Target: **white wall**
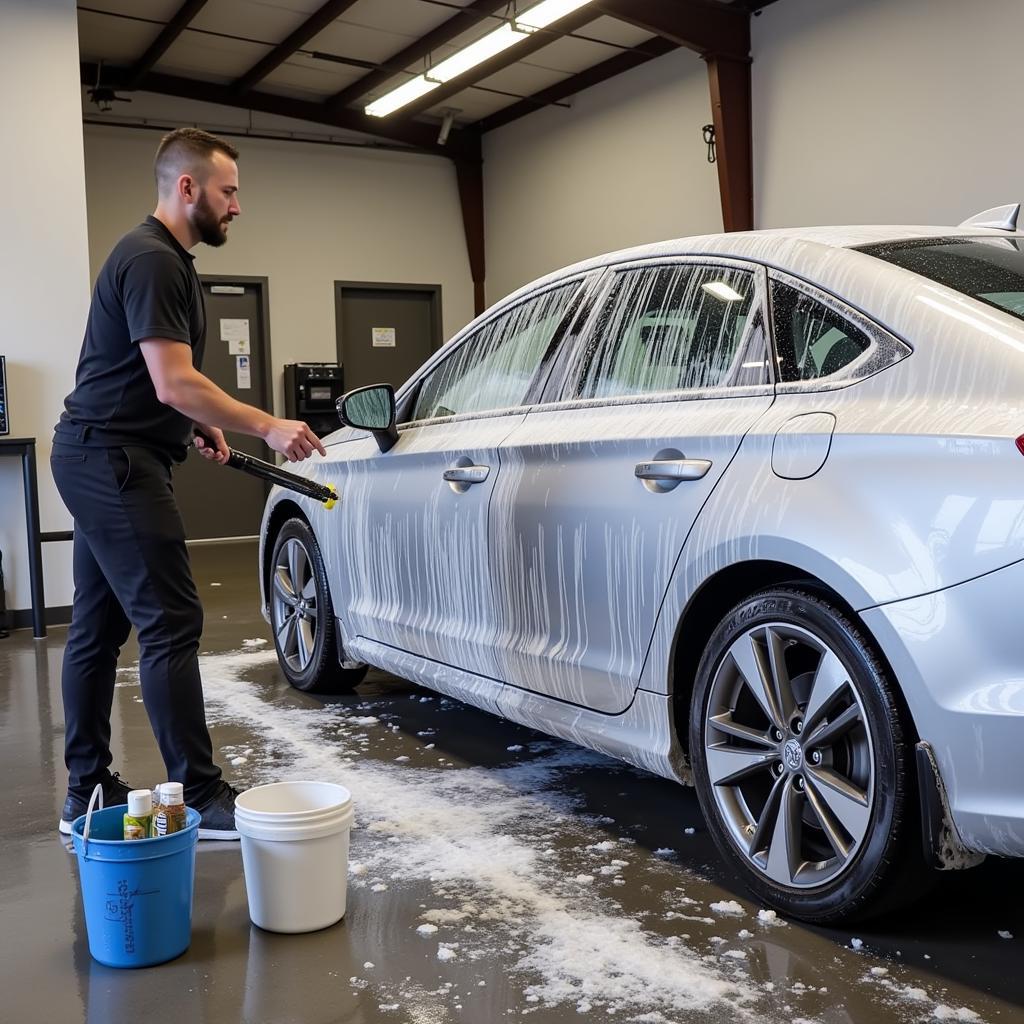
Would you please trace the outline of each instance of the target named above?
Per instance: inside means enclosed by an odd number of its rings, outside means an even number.
[[[42,530],[69,530],[71,521],[51,481],[48,462],[52,430],[71,385],[88,304],[89,278],[75,0],[4,0],[0,36],[0,94],[9,99],[0,106],[0,132],[4,140],[4,195],[3,242],[0,248],[0,353],[6,354],[11,413],[11,436],[36,436]],[[30,607],[20,461],[0,458],[0,548],[3,552],[8,605],[18,610]],[[70,544],[44,545],[46,596],[49,606],[69,605],[72,598]]]
[[[1024,199],[1024,135],[1021,131],[1021,39],[1024,28],[1024,4],[1016,0],[782,0],[752,20],[756,222],[759,227],[838,223],[953,224],[988,207]]]
[[[487,298],[490,303],[537,276],[583,258],[635,244],[722,229],[716,167],[708,163],[700,128],[711,120],[707,65],[691,51],[677,50],[576,96],[571,110],[551,106],[485,135],[485,225],[487,244]]]
[[[473,295],[454,168],[446,158],[377,152],[299,143],[232,138],[241,152],[239,161],[241,217],[233,223],[228,244],[216,250],[199,244],[194,251],[199,273],[264,276],[269,279],[271,341],[276,408],[283,415],[282,365],[297,361],[331,361],[337,358],[333,281],[441,284],[445,339],[473,317]],[[85,126],[85,153],[90,259],[93,278],[120,236],[139,222],[156,206],[151,162],[161,134],[151,131]],[[181,102],[177,111],[186,118],[198,108]]]

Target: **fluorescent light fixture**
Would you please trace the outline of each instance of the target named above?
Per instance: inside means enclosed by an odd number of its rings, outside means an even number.
[[[515,24],[529,31],[534,31],[543,28],[564,17],[585,5],[591,0],[545,0],[514,19]]]
[[[707,282],[701,286],[703,290],[725,301],[733,302],[744,299],[742,295],[734,289],[722,281]]]
[[[525,38],[524,33],[513,30],[512,26],[507,23],[430,68],[425,77],[432,81],[443,83],[455,78],[491,58]]]
[[[532,8],[460,50],[431,68],[369,104],[363,109],[368,116],[383,117],[429,93],[440,85],[456,78],[521,41],[536,31],[544,28],[591,2],[591,0],[543,0]]]
[[[384,117],[403,106],[408,104],[436,88],[437,83],[427,81],[423,75],[419,75],[376,100],[365,108],[365,113],[371,116]]]

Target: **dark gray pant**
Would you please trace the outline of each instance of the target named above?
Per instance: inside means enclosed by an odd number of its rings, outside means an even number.
[[[203,614],[189,563],[182,520],[172,490],[170,465],[155,451],[139,447],[88,447],[57,442],[52,449],[51,467],[59,493],[74,519],[74,606],[63,663],[62,688],[65,713],[65,755],[71,791],[86,797],[110,766],[110,721],[118,654],[134,625],[139,641],[142,697],[170,780],[184,783],[187,804],[200,804],[211,794],[222,773],[212,760],[212,746],[206,722],[198,660]]]

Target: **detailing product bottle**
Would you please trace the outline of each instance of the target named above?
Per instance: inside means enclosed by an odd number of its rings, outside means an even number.
[[[186,825],[186,811],[183,796],[183,787],[182,783],[166,782],[158,786],[158,803],[154,811],[154,835],[162,836],[183,830]]]
[[[124,830],[123,834],[125,840],[147,839],[155,835],[154,828],[153,805],[152,793],[148,790],[133,790],[128,793],[128,809],[124,816]]]

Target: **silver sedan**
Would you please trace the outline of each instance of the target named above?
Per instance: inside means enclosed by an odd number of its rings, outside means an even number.
[[[970,867],[985,854],[1024,856],[1024,635],[1016,602],[1024,581],[1024,234],[970,223],[959,228],[854,227],[728,234],[678,240],[607,255],[550,275],[499,302],[449,341],[396,393],[385,385],[353,391],[339,403],[344,427],[328,438],[329,458],[303,463],[303,473],[336,487],[342,499],[334,511],[286,491],[273,491],[264,516],[260,561],[263,598],[284,674],[301,690],[351,689],[372,665],[518,722],[607,753],[695,787],[718,848],[765,904],[819,923],[884,911],[915,895],[938,868]]]

